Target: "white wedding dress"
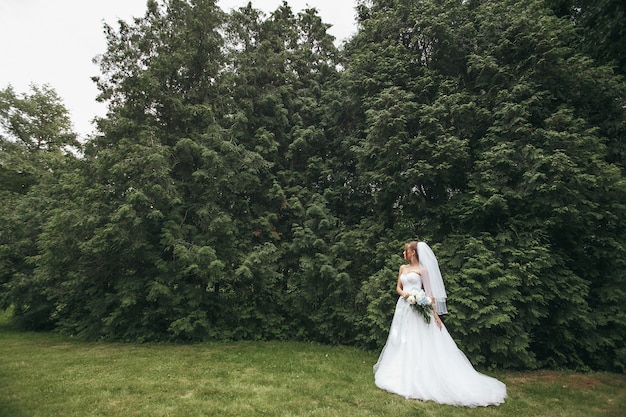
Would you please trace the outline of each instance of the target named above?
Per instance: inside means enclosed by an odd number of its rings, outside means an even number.
[[[404,298],[400,297],[397,302],[387,342],[374,366],[375,382],[378,387],[409,399],[430,400],[443,404],[472,407],[502,404],[507,396],[505,384],[496,379],[477,372],[464,354],[459,349],[443,324],[440,331],[433,318],[428,325],[420,314],[414,310]],[[403,287],[407,291],[413,288],[422,288],[422,277],[414,271],[400,276]]]

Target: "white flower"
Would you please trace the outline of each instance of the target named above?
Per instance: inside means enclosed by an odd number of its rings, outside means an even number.
[[[431,323],[430,322],[432,311],[432,301],[431,297],[427,296],[424,290],[420,288],[412,288],[409,292],[409,296],[407,297],[407,301],[411,306],[414,309],[422,316],[427,323]]]

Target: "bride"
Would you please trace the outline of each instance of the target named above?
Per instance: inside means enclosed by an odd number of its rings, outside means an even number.
[[[374,368],[375,382],[378,387],[406,398],[434,401],[438,403],[472,407],[502,404],[507,396],[505,385],[496,379],[477,372],[463,353],[458,348],[438,316],[447,313],[445,289],[437,261],[430,247],[426,243],[413,241],[405,244],[404,259],[410,263],[400,266],[396,291],[400,296],[397,302],[387,341]],[[430,299],[423,297],[425,303],[432,301],[426,308],[426,319],[417,310],[420,304],[415,297],[421,288]]]

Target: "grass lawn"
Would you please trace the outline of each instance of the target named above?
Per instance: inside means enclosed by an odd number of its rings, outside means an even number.
[[[86,416],[181,416],[312,416],[516,416],[626,416],[626,375],[602,373],[544,372],[485,372],[507,383],[509,397],[504,405],[496,407],[470,409],[404,399],[377,389],[373,384],[372,366],[378,354],[349,347],[333,347],[316,344],[285,342],[248,342],[181,345],[88,343],[49,333],[17,332],[6,326],[6,317],[0,320],[0,417]]]

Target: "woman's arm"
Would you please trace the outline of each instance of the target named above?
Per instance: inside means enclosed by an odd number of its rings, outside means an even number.
[[[422,268],[423,270],[421,275],[422,277],[422,282],[425,291],[427,295],[431,298],[432,302],[431,303],[436,324],[440,330],[442,328],[442,324],[440,319],[437,313],[436,303],[432,293],[430,282],[430,278],[426,269],[427,268]]]

